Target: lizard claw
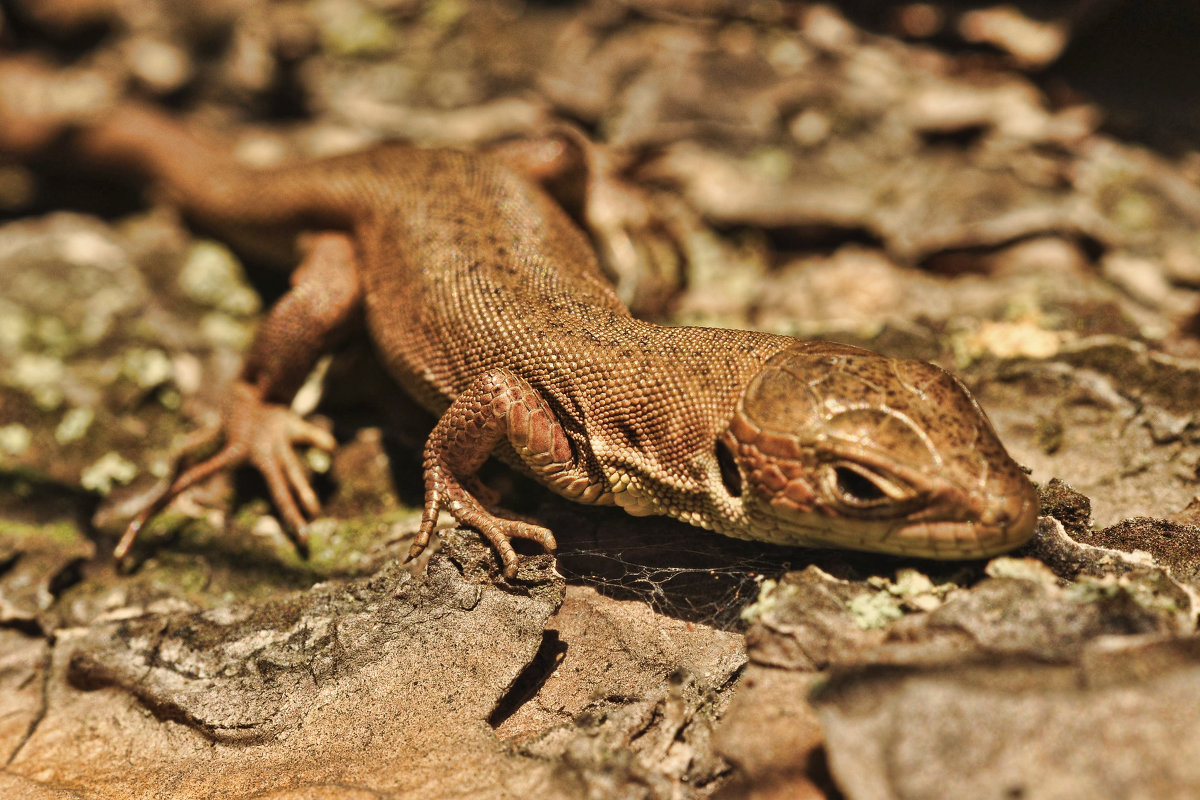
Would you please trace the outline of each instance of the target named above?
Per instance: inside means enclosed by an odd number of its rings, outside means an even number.
[[[328,431],[297,416],[290,408],[264,401],[248,385],[240,383],[233,387],[233,396],[226,408],[222,423],[189,438],[173,458],[175,477],[166,480],[130,522],[113,553],[117,559],[125,558],[142,527],[186,489],[215,474],[248,464],[261,473],[286,528],[300,549],[305,548],[307,520],[320,513],[320,502],[295,449],[296,445],[311,445],[327,451],[336,447],[336,440]],[[224,445],[217,453],[179,473],[180,466],[198,452],[208,448],[224,432]]]
[[[490,511],[455,477],[436,462],[427,468],[427,497],[422,522],[405,563],[410,562],[421,554],[428,545],[436,524],[439,512],[444,508],[450,511],[459,523],[479,531],[493,547],[501,559],[503,575],[510,580],[517,576],[518,557],[511,543],[512,539],[519,538],[534,541],[549,553],[558,547],[550,529],[524,520],[502,517]],[[495,491],[483,486],[472,474],[464,482],[477,489],[485,489],[487,494],[495,495]]]

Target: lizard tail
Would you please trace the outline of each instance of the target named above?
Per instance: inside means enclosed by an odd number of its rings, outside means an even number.
[[[355,198],[336,183],[321,181],[318,174],[286,166],[263,169],[251,169],[230,156],[231,148],[216,135],[198,135],[181,121],[135,101],[122,101],[107,113],[81,127],[72,138],[71,149],[84,163],[110,171],[133,172],[149,179],[187,213],[209,224],[263,227],[348,227],[354,215]]]

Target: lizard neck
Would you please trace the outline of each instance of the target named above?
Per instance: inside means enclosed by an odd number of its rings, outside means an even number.
[[[746,384],[771,357],[794,342],[790,338],[763,333],[698,327],[667,327],[625,318],[623,344],[603,362],[608,380],[587,380],[586,404],[579,416],[586,429],[581,439],[607,483],[612,501],[634,515],[668,515],[692,524],[733,535],[743,526],[740,501],[723,485],[717,451],[719,435],[726,429]]]

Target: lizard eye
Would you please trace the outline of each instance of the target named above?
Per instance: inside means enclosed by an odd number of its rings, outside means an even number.
[[[886,495],[875,483],[860,473],[845,467],[837,467],[834,471],[837,491],[848,504],[859,505],[871,505],[885,499]]]
[[[826,466],[823,477],[827,492],[837,503],[850,510],[857,511],[871,511],[894,510],[896,505],[914,498],[909,488],[886,476],[857,464],[843,462]]]
[[[740,472],[730,446],[722,439],[718,439],[716,445],[716,456],[723,485],[727,492],[734,498],[740,497],[742,493],[742,484]]]

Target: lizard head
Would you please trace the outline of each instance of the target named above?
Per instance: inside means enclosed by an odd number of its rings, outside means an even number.
[[[717,451],[726,485],[738,493],[752,537],[784,544],[840,547],[942,559],[980,558],[1012,549],[1031,538],[1038,514],[1038,498],[1027,476],[1006,452],[981,408],[961,382],[937,366],[925,362],[888,358],[866,350],[841,344],[799,342],[773,356],[745,387],[728,429],[722,436]]]

